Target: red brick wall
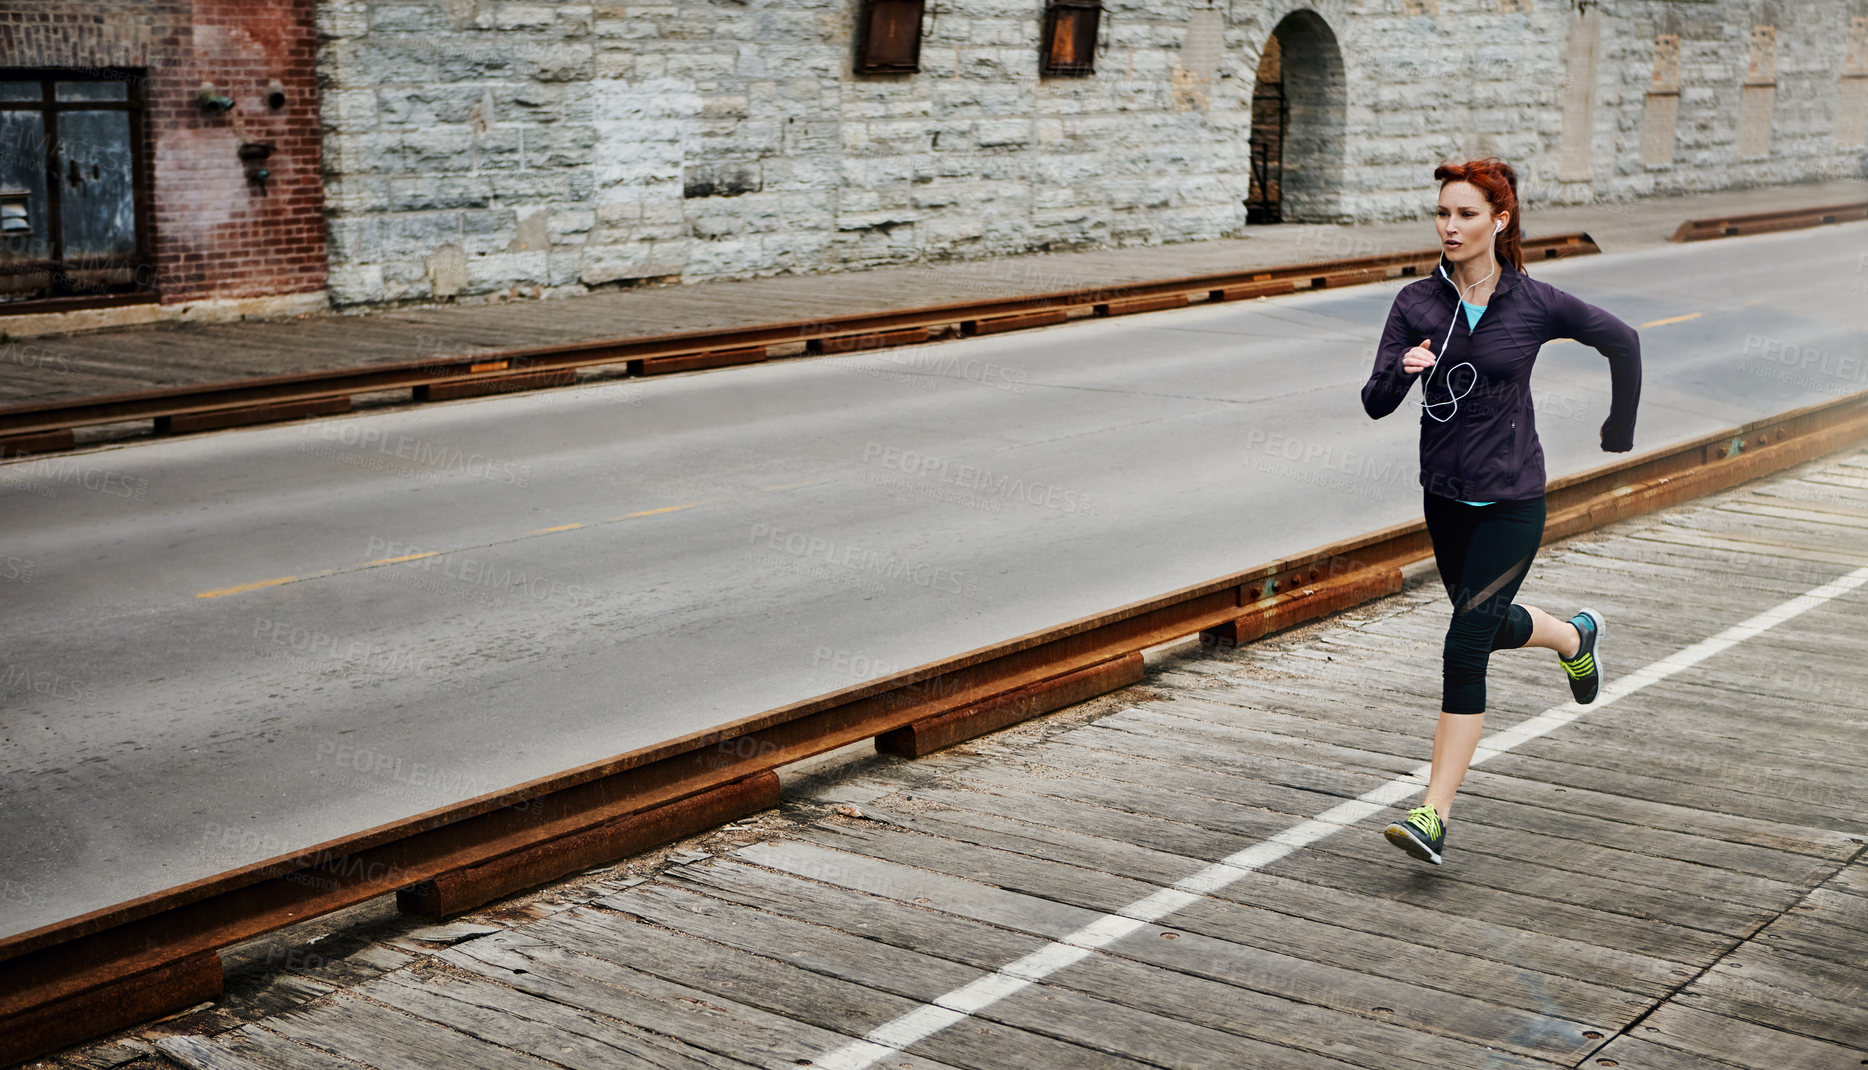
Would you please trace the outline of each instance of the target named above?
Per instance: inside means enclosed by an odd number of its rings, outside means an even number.
[[[147,72],[145,150],[156,285],[163,303],[321,291],[325,286],[326,254],[323,218],[313,0],[39,0],[26,10],[0,10],[0,64],[17,67],[142,68]],[[264,165],[272,173],[264,195],[247,178],[236,151],[243,141],[271,141],[277,149]],[[201,83],[210,82],[237,102],[233,112],[209,115],[195,104]],[[264,87],[275,78],[285,87],[286,105],[275,112],[267,106]]]

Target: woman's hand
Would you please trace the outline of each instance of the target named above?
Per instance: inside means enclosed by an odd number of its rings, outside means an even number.
[[[1402,360],[1402,369],[1409,374],[1417,374],[1432,366],[1436,363],[1436,359],[1430,348],[1431,339],[1423,339],[1422,343],[1406,351]]]
[[[1618,429],[1611,426],[1611,421],[1605,421],[1600,432],[1601,449],[1606,452],[1630,452],[1633,448],[1632,430],[1626,429]]]

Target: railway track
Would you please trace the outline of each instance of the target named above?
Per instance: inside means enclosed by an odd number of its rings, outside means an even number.
[[[1676,242],[1688,242],[1806,228],[1843,222],[1868,220],[1868,201],[1821,207],[1698,219],[1683,222],[1670,239]]]
[[[923,343],[941,337],[968,336],[1054,325],[1085,316],[1112,316],[1375,282],[1421,274],[1439,262],[1437,248],[1402,253],[1312,262],[1264,269],[1180,277],[1103,287],[1085,287],[990,300],[948,303],[824,320],[787,321],[721,330],[683,332],[534,348],[478,351],[460,356],[13,406],[0,408],[0,456],[71,449],[78,429],[147,420],[156,434],[171,435],[348,412],[357,395],[396,391],[419,403],[573,385],[580,369],[621,366],[627,376],[646,376]],[[1526,241],[1525,256],[1545,260],[1601,251],[1586,233],[1566,233]]]
[[[220,948],[393,892],[404,910],[435,918],[460,913],[505,895],[690,834],[778,803],[777,767],[868,738],[882,751],[913,758],[1139,680],[1148,647],[1196,634],[1216,643],[1240,643],[1399,590],[1402,566],[1431,553],[1422,522],[1371,532],[718,726],[0,940],[0,1062],[9,1064],[215,997],[221,989]],[[1551,482],[1546,540],[1560,538],[1726,488],[1868,439],[1868,391],[1750,423]]]

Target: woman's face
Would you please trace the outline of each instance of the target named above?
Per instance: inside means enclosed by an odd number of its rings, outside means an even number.
[[[1484,194],[1473,184],[1463,181],[1446,183],[1440,191],[1436,213],[1436,223],[1443,250],[1450,261],[1459,264],[1482,255],[1491,256],[1496,227],[1506,220],[1504,214],[1495,215]]]

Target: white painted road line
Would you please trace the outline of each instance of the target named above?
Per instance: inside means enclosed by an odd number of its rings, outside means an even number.
[[[815,1061],[816,1066],[830,1070],[863,1070],[882,1058],[913,1045],[1154,922],[1238,881],[1252,872],[1424,790],[1431,765],[1424,765],[1192,874],[1174,884],[1104,916],[982,978],[940,996],[930,1004],[903,1015]],[[1868,567],[1859,568],[1606,685],[1591,706],[1565,703],[1483,739],[1471,761],[1474,766],[1549,733],[1581,717],[1695,665],[1826,602],[1868,584]]]

